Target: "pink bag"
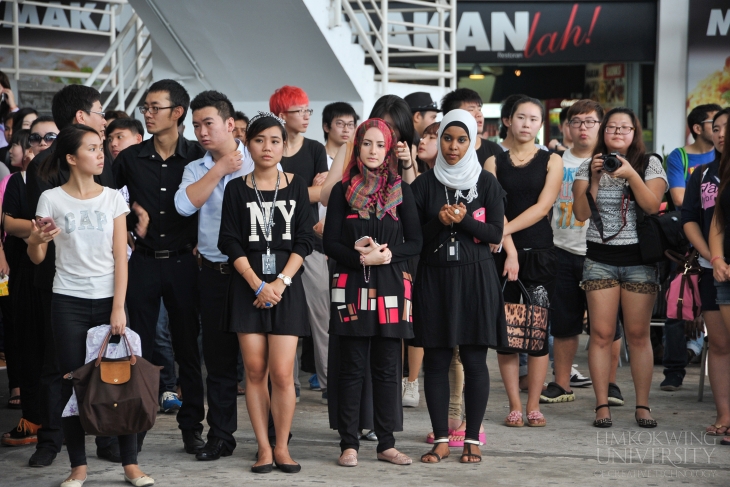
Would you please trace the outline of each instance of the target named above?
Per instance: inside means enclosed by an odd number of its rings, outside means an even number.
[[[698,284],[699,274],[703,271],[698,262],[698,252],[694,249],[682,262],[684,269],[678,268],[677,274],[672,281],[666,293],[667,311],[667,318],[670,318],[691,321],[698,317],[701,311],[701,301]]]

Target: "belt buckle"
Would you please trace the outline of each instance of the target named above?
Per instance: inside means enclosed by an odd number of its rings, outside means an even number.
[[[155,259],[166,259],[170,257],[170,251],[168,250],[165,250],[161,251],[154,251],[154,255]]]
[[[229,265],[225,263],[221,263],[220,265],[219,263],[219,271],[221,274],[226,275],[230,274],[230,272]]]

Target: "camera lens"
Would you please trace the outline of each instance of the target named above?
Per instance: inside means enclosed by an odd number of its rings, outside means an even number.
[[[607,156],[603,162],[603,169],[607,172],[611,173],[615,171],[621,167],[622,163],[617,157],[613,156]]]

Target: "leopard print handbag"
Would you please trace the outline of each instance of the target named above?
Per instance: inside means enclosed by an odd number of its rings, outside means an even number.
[[[533,295],[527,290],[519,279],[515,282],[519,285],[523,298],[523,303],[505,303],[505,310],[507,329],[508,349],[503,351],[518,353],[538,352],[544,349],[548,328],[548,307],[536,303]],[[506,279],[502,288],[503,292],[508,281]]]

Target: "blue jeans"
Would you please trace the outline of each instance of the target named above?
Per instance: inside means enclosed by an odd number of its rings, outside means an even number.
[[[152,360],[153,363],[164,367],[160,372],[160,395],[165,392],[176,392],[177,378],[175,372],[175,364],[171,338],[169,327],[169,316],[161,299],[160,308],[156,331],[155,342],[155,348]]]
[[[687,353],[688,349],[692,350],[696,355],[700,354],[702,349],[704,334],[701,334],[699,338],[690,340],[685,335],[684,324],[684,320],[670,319],[668,318],[665,323],[663,333],[664,353],[663,357],[664,373],[665,377],[675,376],[682,380],[685,375],[688,358]]]

